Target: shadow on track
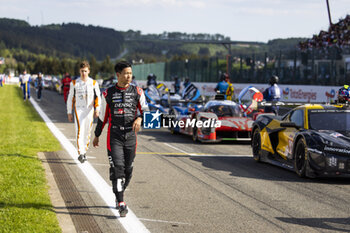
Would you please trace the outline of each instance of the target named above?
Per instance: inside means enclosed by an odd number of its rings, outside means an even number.
[[[195,142],[193,141],[191,136],[189,135],[177,134],[171,134],[169,130],[163,129],[144,129],[138,134],[140,135],[144,135],[150,137],[149,141],[166,142],[178,143],[189,144],[195,144],[212,145],[214,146],[220,144],[227,144],[246,145],[250,145],[250,141],[232,141],[232,140],[213,143],[207,142]]]
[[[280,167],[265,163],[259,163],[255,161],[252,157],[240,156],[229,157],[223,156],[216,156],[212,157],[196,155],[197,156],[182,155],[164,155],[169,158],[174,157],[188,157],[192,160],[201,163],[203,167],[209,168],[217,171],[221,171],[230,172],[230,175],[234,177],[242,177],[254,179],[259,179],[275,181],[291,182],[306,183],[310,183],[333,184],[350,185],[350,177],[333,177],[305,178],[299,178],[295,172]]]
[[[325,229],[338,232],[350,232],[350,218],[294,218],[279,217],[275,218],[277,219],[284,222],[303,226],[306,225],[313,228],[318,228]]]

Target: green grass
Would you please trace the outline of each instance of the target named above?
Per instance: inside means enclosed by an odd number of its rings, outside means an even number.
[[[29,101],[24,102],[22,96],[20,88],[16,86],[5,86],[0,89],[0,196],[0,232],[61,232],[59,225],[48,194],[48,186],[45,177],[45,172],[40,161],[37,157],[37,153],[41,151],[56,151],[61,149],[60,143],[56,140],[32,106]]]

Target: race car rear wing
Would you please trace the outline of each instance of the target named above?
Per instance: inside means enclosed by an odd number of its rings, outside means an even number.
[[[257,103],[258,109],[259,107],[272,106],[284,106],[288,107],[289,106],[291,107],[295,106],[299,106],[307,104],[318,104],[327,105],[331,105],[331,103],[327,102],[311,102],[313,103],[305,102],[291,102],[273,101],[269,102],[265,101],[262,101]]]
[[[198,100],[185,100],[181,99],[177,100],[171,100],[169,97],[168,100],[169,106],[171,106],[171,104],[182,103],[190,103],[201,104],[205,103],[205,102],[204,98],[202,98]]]
[[[307,102],[289,102],[275,101],[269,102],[264,101],[256,103],[255,108],[259,113],[260,111],[260,110],[264,109],[264,107],[279,106],[278,115],[283,115],[287,113],[292,109],[296,107],[308,104],[313,104],[328,105],[332,105],[331,103],[327,102],[315,102],[311,103]]]

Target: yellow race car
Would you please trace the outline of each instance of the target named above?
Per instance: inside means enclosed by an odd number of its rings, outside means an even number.
[[[328,176],[346,174],[350,174],[350,109],[345,105],[334,105],[306,104],[293,109],[283,116],[265,115],[260,115],[253,124],[252,129],[252,148],[253,156],[255,160],[269,163],[293,170],[301,177],[305,177]]]

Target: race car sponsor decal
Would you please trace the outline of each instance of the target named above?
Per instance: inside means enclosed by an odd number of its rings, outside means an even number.
[[[335,152],[347,154],[350,154],[350,150],[348,149],[342,148],[330,147],[326,145],[324,148],[324,151]]]
[[[337,138],[341,136],[343,136],[343,135],[337,132],[330,134],[330,136]]]
[[[342,109],[312,109],[311,108],[310,113],[344,113],[342,112],[349,113],[350,111],[350,110]]]
[[[292,158],[292,153],[293,143],[293,139],[289,138],[288,141],[288,145],[286,147],[286,154],[288,158]]]

